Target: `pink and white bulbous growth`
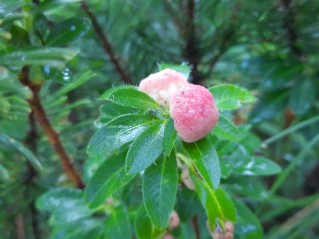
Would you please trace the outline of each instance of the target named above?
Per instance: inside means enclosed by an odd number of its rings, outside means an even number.
[[[141,81],[139,85],[139,90],[147,94],[157,102],[161,105],[165,106],[169,106],[170,99],[172,95],[181,89],[183,85],[187,84],[188,82],[185,76],[178,72],[174,70],[170,69],[164,69],[164,70],[150,75],[146,78]]]
[[[209,90],[204,87],[197,85],[187,84],[177,93],[172,96],[170,104],[170,114],[174,121],[174,125],[177,132],[183,141],[188,142],[194,142],[204,137],[214,128],[218,121],[219,113],[214,101],[213,97]]]
[[[166,69],[157,73],[152,74],[140,82],[139,89],[151,97],[161,105],[170,107],[170,114],[174,121],[174,126],[181,139],[186,142],[194,142],[204,137],[214,128],[218,121],[219,113],[214,101],[214,98],[209,90],[202,86],[190,84],[182,74],[172,69]]]

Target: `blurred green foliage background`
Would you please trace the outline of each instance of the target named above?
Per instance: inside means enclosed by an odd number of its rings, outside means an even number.
[[[224,83],[233,83],[251,89],[259,100],[256,104],[236,111],[231,117],[236,124],[248,123],[260,138],[262,147],[258,148],[258,155],[266,156],[282,166],[283,171],[280,175],[271,177],[249,177],[242,182],[234,177],[225,183],[237,185],[239,197],[248,204],[260,220],[264,230],[265,238],[318,238],[319,230],[319,136],[319,1],[315,0],[174,0],[93,0],[84,2],[76,0],[0,0],[0,208],[0,238],[47,238],[49,229],[45,214],[39,212],[35,206],[35,200],[52,187],[69,185],[58,158],[35,121],[26,99],[30,92],[18,82],[17,76],[24,65],[31,65],[30,74],[35,81],[44,83],[40,92],[40,97],[52,124],[57,131],[66,149],[78,169],[82,169],[87,157],[85,150],[88,141],[94,131],[94,120],[98,117],[100,103],[95,99],[110,86],[126,83],[138,84],[141,79],[156,71],[158,63],[188,64],[192,67],[191,82],[208,86]],[[83,172],[85,180],[90,176],[88,172]],[[265,197],[269,191],[273,193],[271,197]]]

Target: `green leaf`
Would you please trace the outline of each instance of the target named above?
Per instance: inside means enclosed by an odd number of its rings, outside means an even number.
[[[191,221],[191,219],[198,211],[201,206],[199,203],[197,193],[192,190],[190,190],[186,187],[179,187],[178,190],[177,196],[177,200],[175,204],[175,209],[177,212],[181,221],[184,222]]]
[[[228,192],[230,192],[235,195],[242,196],[247,196],[251,198],[258,199],[264,198],[268,196],[264,185],[260,179],[261,178],[251,177],[233,176],[222,182],[224,183],[223,184],[223,188]]]
[[[0,180],[3,181],[8,180],[10,177],[8,170],[3,166],[0,164]]]
[[[121,87],[117,87],[113,88],[105,93],[99,98],[102,100],[108,100],[119,105],[140,109],[158,109],[162,107],[153,100],[153,99],[143,92],[139,91],[137,88],[130,86],[131,87],[125,86],[119,86]]]
[[[54,93],[50,98],[51,99],[57,99],[76,89],[80,86],[82,85],[95,76],[97,75],[93,72],[89,70],[86,71],[82,72],[75,76],[75,80],[67,84]]]
[[[20,143],[14,139],[5,134],[1,133],[0,134],[0,142],[15,149],[26,158],[31,165],[36,169],[40,171],[43,170],[42,166],[40,162],[33,154],[30,150],[25,147]]]
[[[310,108],[316,97],[316,87],[314,87],[315,83],[310,80],[312,79],[303,79],[298,82],[290,91],[289,102],[289,104],[293,110],[297,115],[302,115],[306,113]]]
[[[51,213],[50,222],[51,225],[61,225],[72,222],[91,216],[92,212],[88,208],[85,203],[83,197],[83,192],[79,190],[73,189],[54,189],[47,192],[43,195],[37,200],[37,207],[43,211],[47,211]]]
[[[12,37],[10,40],[10,44],[11,44],[19,48],[22,48],[30,45],[30,41],[28,33],[24,28],[15,24],[13,24],[10,30],[10,33]]]
[[[16,51],[0,55],[0,62],[5,65],[15,66],[34,65],[45,65],[59,68],[64,67],[66,62],[70,61],[73,58],[78,54],[79,50],[67,48],[57,48],[44,47],[37,49],[31,49]]]
[[[120,206],[113,210],[109,216],[106,220],[104,233],[106,238],[115,239],[125,239],[132,238],[132,230],[130,222],[127,211],[123,206]]]
[[[135,175],[127,175],[125,171],[125,153],[118,155],[114,155],[107,159],[97,170],[89,182],[86,188],[85,195],[86,200],[89,204],[91,208],[97,207],[105,202],[107,198],[127,184],[129,181],[133,179]]]
[[[195,188],[197,192],[201,202],[207,214],[210,228],[214,228],[217,220],[227,221],[232,221],[232,222],[236,221],[236,213],[234,203],[230,197],[223,189],[219,188],[215,191],[210,188],[205,182],[192,173],[191,176],[193,183],[194,181]]]
[[[250,210],[245,204],[238,200],[236,200],[235,203],[237,213],[237,217],[238,221],[235,225],[235,234],[236,238],[245,239],[258,239],[263,238],[263,230],[261,225],[258,219]]]
[[[95,218],[85,218],[67,224],[59,225],[55,225],[53,232],[51,234],[49,239],[85,239],[100,238],[101,232],[103,229],[103,225],[102,220],[99,220]]]
[[[220,115],[218,121],[218,122],[213,131],[213,135],[217,136],[220,139],[233,141],[237,141],[241,139],[240,134],[239,136],[239,131],[235,125],[223,115]]]
[[[37,207],[41,210],[45,211],[52,212],[59,208],[64,206],[68,206],[68,203],[72,202],[75,200],[80,200],[83,195],[82,191],[75,189],[71,189],[57,188],[47,192],[40,197],[38,199],[36,203]]]
[[[263,96],[260,98],[252,111],[249,116],[249,121],[253,123],[259,123],[266,120],[266,119],[270,119],[272,118],[280,112],[283,112],[284,110],[287,106],[289,98],[289,91],[286,89],[282,90],[273,90],[269,92],[264,92]]]
[[[135,139],[128,152],[126,158],[126,171],[129,173],[138,173],[144,170],[149,166],[159,157],[163,150],[163,141],[164,125],[162,121],[160,121],[154,125],[143,132],[139,137]]]
[[[113,119],[121,115],[137,113],[136,111],[137,111],[136,109],[118,105],[112,102],[108,102],[100,107],[100,117],[98,122],[102,124],[104,124]]]
[[[152,233],[153,227],[152,229],[152,224],[145,210],[144,205],[142,205],[138,211],[135,220],[135,227],[136,235],[138,239],[148,239],[152,238]]]
[[[120,149],[124,145],[132,141],[137,138],[140,134],[157,122],[153,116],[140,114],[127,114],[118,117],[111,121],[96,132],[91,139],[88,145],[87,151],[90,156],[99,160],[103,160],[107,158],[111,154],[115,151]]]
[[[212,87],[208,90],[213,94],[214,100],[216,105],[219,110],[231,110],[239,108],[241,105],[241,103],[249,103],[255,101],[255,97],[248,91],[245,89],[235,85],[229,84],[222,84],[224,85],[219,85]]]
[[[259,156],[252,156],[248,155],[243,147],[239,145],[237,149],[235,149],[231,155],[227,155],[223,156],[222,165],[221,163],[222,173],[223,177],[229,177],[230,173],[234,173],[242,175],[257,176],[264,176],[277,174],[281,172],[280,166],[274,162],[266,158]]]
[[[82,18],[72,18],[61,22],[53,27],[50,31],[49,35],[46,39],[46,45],[53,46],[66,45],[72,41],[83,36],[89,29],[90,27],[90,23],[88,19]]]
[[[220,181],[221,172],[220,171],[220,166],[218,156],[215,148],[211,141],[206,138],[205,138],[193,143],[187,143],[183,142],[184,147],[189,157],[193,162],[195,166],[199,173],[211,188],[217,189],[219,185]]]
[[[170,215],[173,209],[175,202],[177,190],[178,177],[177,170],[177,164],[175,154],[172,153],[170,157],[163,156],[158,160],[156,164],[151,165],[145,172],[143,176],[143,196],[145,208],[153,224],[158,228],[164,228],[168,226]]]
[[[83,220],[84,218],[88,218],[92,215],[92,211],[89,210],[84,203],[82,199],[81,201],[77,201],[72,203],[72,205],[71,206],[69,202],[66,204],[70,206],[68,207],[63,206],[55,210],[52,214],[49,221],[50,225],[55,225],[53,226],[59,225],[63,226],[65,224],[71,223],[79,220]]]
[[[158,64],[159,70],[161,71],[168,68],[175,70],[180,73],[184,75],[186,78],[187,79],[188,79],[191,72],[190,66],[189,66],[185,64],[180,65],[164,64]]]
[[[174,122],[172,118],[169,118],[165,125],[164,131],[163,142],[163,151],[166,155],[170,155],[171,152],[174,146],[176,138],[177,133],[174,127]]]

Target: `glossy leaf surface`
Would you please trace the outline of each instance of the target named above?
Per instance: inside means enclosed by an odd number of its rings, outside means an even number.
[[[163,156],[154,164],[149,167],[144,173],[143,178],[143,194],[144,204],[147,212],[153,224],[158,228],[164,228],[168,226],[170,215],[174,207],[177,190],[177,164],[176,159],[174,154],[171,154],[169,157]]]
[[[243,88],[236,85],[228,84],[224,84],[222,85],[214,86],[209,89],[212,94],[213,94],[214,100],[216,105],[219,110],[231,110],[236,109],[240,107],[242,103],[249,103],[255,101],[255,98],[250,92]]]
[[[126,157],[125,168],[128,173],[138,173],[144,170],[149,166],[159,157],[163,150],[163,142],[164,126],[160,120],[154,125],[146,130],[140,135],[134,141],[129,149]]]
[[[214,146],[209,139],[205,138],[193,143],[183,143],[185,149],[189,157],[193,162],[195,166],[199,173],[211,188],[217,189],[220,182],[220,178],[221,174],[219,161],[218,156],[216,150]]]
[[[133,179],[135,175],[132,174],[128,175],[126,174],[124,165],[125,161],[125,153],[118,155],[114,155],[107,159],[97,170],[87,185],[85,193],[85,197],[87,201],[92,208],[96,207],[102,204],[106,201],[107,197],[111,196],[112,194],[126,185],[129,181]]]

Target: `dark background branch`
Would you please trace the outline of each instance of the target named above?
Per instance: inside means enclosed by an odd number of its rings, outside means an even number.
[[[102,46],[105,52],[109,57],[115,69],[119,75],[121,80],[125,83],[130,84],[133,82],[130,75],[129,77],[129,75],[121,65],[120,62],[118,55],[117,57],[110,42],[99,23],[98,22],[95,16],[91,11],[88,4],[85,2],[81,2],[81,7],[86,14],[89,18],[92,24],[94,30],[97,35],[102,43]]]
[[[301,49],[297,43],[298,37],[297,30],[296,32],[295,25],[295,10],[293,6],[292,0],[280,0],[282,5],[283,6],[285,15],[283,17],[283,27],[286,31],[289,46],[291,51],[297,58],[301,58],[302,57],[302,53]]]
[[[53,148],[60,158],[63,168],[65,172],[69,178],[77,188],[84,188],[85,186],[78,172],[75,168],[72,161],[67,154],[61,142],[57,132],[53,128],[48,118],[44,108],[39,97],[39,93],[41,86],[32,82],[29,78],[29,67],[24,66],[19,77],[19,81],[30,89],[32,93],[32,97],[28,101],[31,108],[34,113],[35,118],[37,122],[44,132]]]
[[[203,79],[203,77],[198,68],[201,58],[200,52],[198,46],[197,38],[196,34],[195,13],[195,0],[188,0],[187,5],[186,14],[187,12],[187,17],[184,37],[185,35],[186,45],[183,54],[187,62],[188,62],[192,69],[191,75],[190,79],[192,83],[197,84],[199,84]]]

